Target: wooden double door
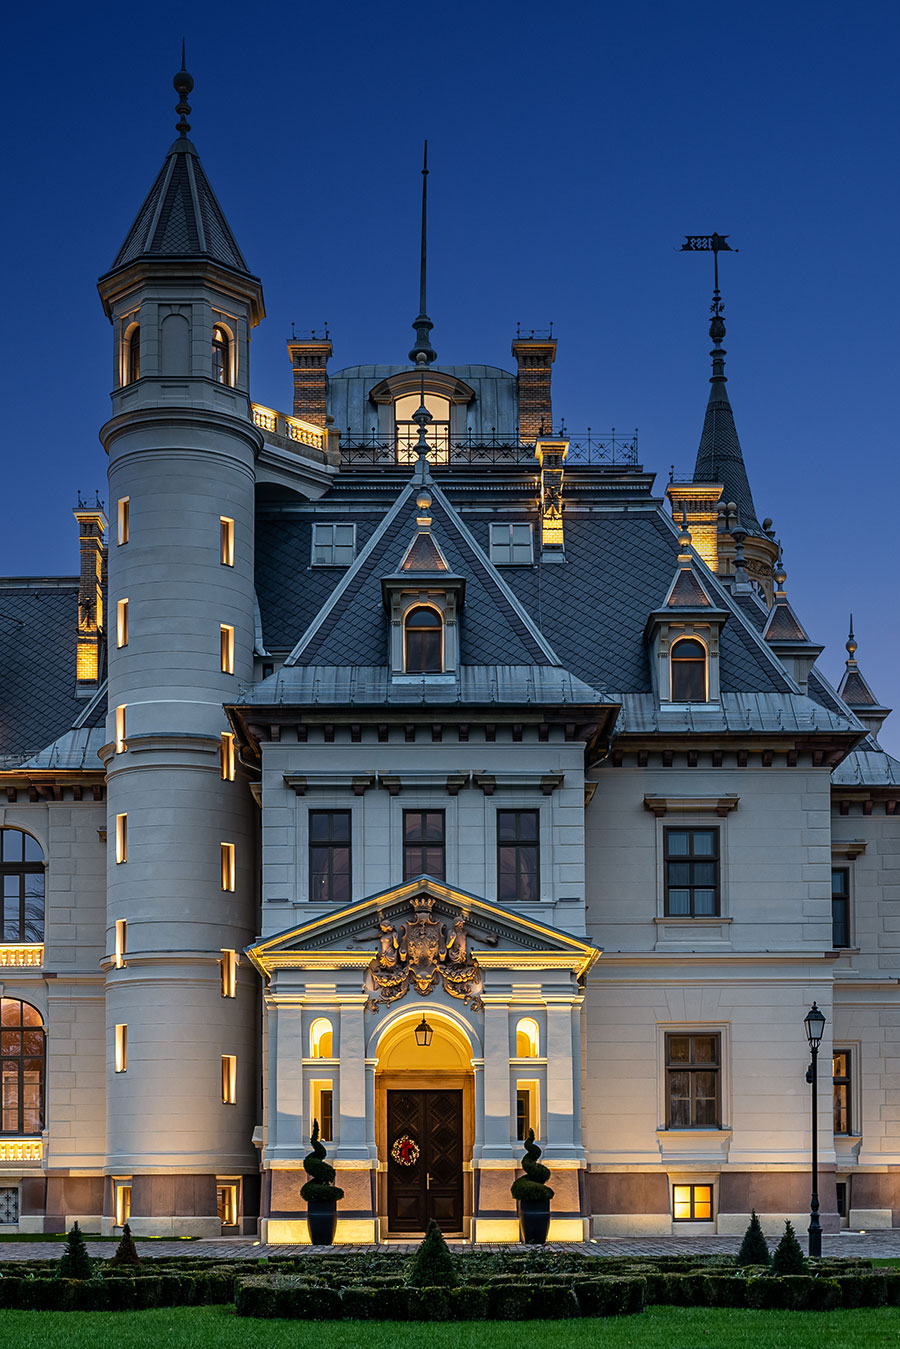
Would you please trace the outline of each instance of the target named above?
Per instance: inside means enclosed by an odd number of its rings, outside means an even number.
[[[463,1093],[459,1090],[387,1090],[387,1205],[389,1234],[423,1233],[432,1217],[446,1233],[461,1233],[463,1229]]]

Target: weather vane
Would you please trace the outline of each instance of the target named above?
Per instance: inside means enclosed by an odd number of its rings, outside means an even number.
[[[714,293],[711,311],[714,316],[719,316],[722,311],[722,304],[719,290],[718,267],[718,252],[723,251],[735,251],[727,241],[729,236],[713,233],[709,235],[687,235],[680,251],[712,251],[714,255]]]

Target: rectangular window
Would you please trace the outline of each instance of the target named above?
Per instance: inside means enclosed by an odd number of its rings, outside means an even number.
[[[236,1104],[236,1068],[237,1060],[235,1055],[221,1055],[222,1090],[222,1102],[226,1104]]]
[[[222,672],[232,675],[234,674],[234,626],[221,624],[220,629],[220,667]]]
[[[674,1184],[673,1189],[673,1216],[675,1221],[712,1221],[712,1185],[684,1185]]]
[[[221,516],[220,521],[220,561],[223,566],[234,567],[234,520],[228,517]]]
[[[115,1225],[120,1228],[130,1221],[131,1207],[132,1184],[128,1182],[115,1182]]]
[[[351,813],[347,811],[309,811],[310,901],[349,902],[351,893]]]
[[[847,1135],[852,1134],[851,1095],[851,1055],[849,1050],[840,1050],[836,1049],[833,1054],[833,1130],[834,1134]]]
[[[126,963],[125,959],[127,943],[127,920],[117,920],[115,926],[115,947],[114,960],[115,968],[121,969],[125,967]]]
[[[220,844],[221,864],[221,888],[223,892],[233,892],[235,888],[235,844],[223,842]]]
[[[117,644],[118,648],[122,648],[128,645],[129,637],[129,601],[126,597],[118,601],[117,606]]]
[[[427,874],[439,880],[445,879],[445,811],[416,811],[408,810],[403,812],[403,881],[409,880],[422,874]]]
[[[121,1073],[127,1071],[127,1024],[115,1024],[115,1073]]]
[[[117,540],[119,546],[125,544],[129,541],[130,523],[130,497],[124,497],[118,500],[117,511]]]
[[[667,916],[700,917],[717,916],[720,911],[719,888],[719,832],[717,828],[693,829],[668,829],[664,829],[665,862],[665,912]]]
[[[223,1228],[238,1226],[238,1194],[239,1186],[237,1182],[223,1183],[217,1183],[217,1208],[218,1216]]]
[[[115,715],[115,751],[117,754],[122,753],[127,749],[125,738],[126,730],[126,709],[127,705],[120,705],[116,708]]]
[[[121,864],[127,862],[128,845],[127,824],[127,814],[123,813],[116,816],[116,833],[115,837],[116,859],[116,864]]]
[[[832,868],[831,877],[832,907],[832,944],[835,949],[850,946],[849,899],[849,868],[845,867]]]
[[[534,1130],[535,1138],[539,1137],[539,1085],[537,1081],[520,1081],[516,1082],[516,1138],[521,1141],[526,1138],[529,1130]]]
[[[720,1091],[719,1076],[721,1051],[720,1034],[666,1034],[667,1129],[718,1128],[720,1117]]]
[[[233,733],[222,733],[220,745],[220,766],[222,779],[228,781],[235,781],[235,749]]]
[[[234,998],[236,994],[236,973],[238,962],[237,952],[233,949],[222,948],[222,958],[220,962],[221,978],[221,996],[227,998]]]
[[[532,525],[528,523],[491,523],[490,528],[490,560],[496,565],[532,565],[533,559]]]
[[[539,875],[539,812],[535,810],[498,810],[497,816],[498,901],[538,901],[540,892]]]
[[[333,1141],[334,1137],[333,1098],[333,1083],[331,1079],[311,1082],[311,1105],[312,1117],[319,1122],[321,1139],[325,1142]]]
[[[845,1181],[843,1182],[836,1182],[836,1206],[839,1217],[843,1220],[847,1220],[849,1216],[848,1194],[849,1182]]]
[[[315,523],[313,527],[312,554],[312,566],[349,567],[354,560],[356,549],[356,526],[352,524],[333,524]]]

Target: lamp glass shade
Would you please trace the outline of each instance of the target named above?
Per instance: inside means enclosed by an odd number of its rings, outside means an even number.
[[[826,1022],[826,1018],[815,1002],[804,1019],[804,1024],[809,1045],[811,1049],[818,1049],[822,1038]]]
[[[433,1034],[433,1029],[427,1022],[423,1013],[422,1021],[415,1028],[415,1036],[417,1043],[420,1047],[428,1047],[431,1042]]]

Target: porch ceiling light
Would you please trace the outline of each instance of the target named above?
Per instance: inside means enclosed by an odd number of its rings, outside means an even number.
[[[415,1029],[415,1038],[418,1046],[423,1047],[428,1047],[431,1042],[433,1034],[433,1029],[427,1022],[424,1013],[422,1019]]]

